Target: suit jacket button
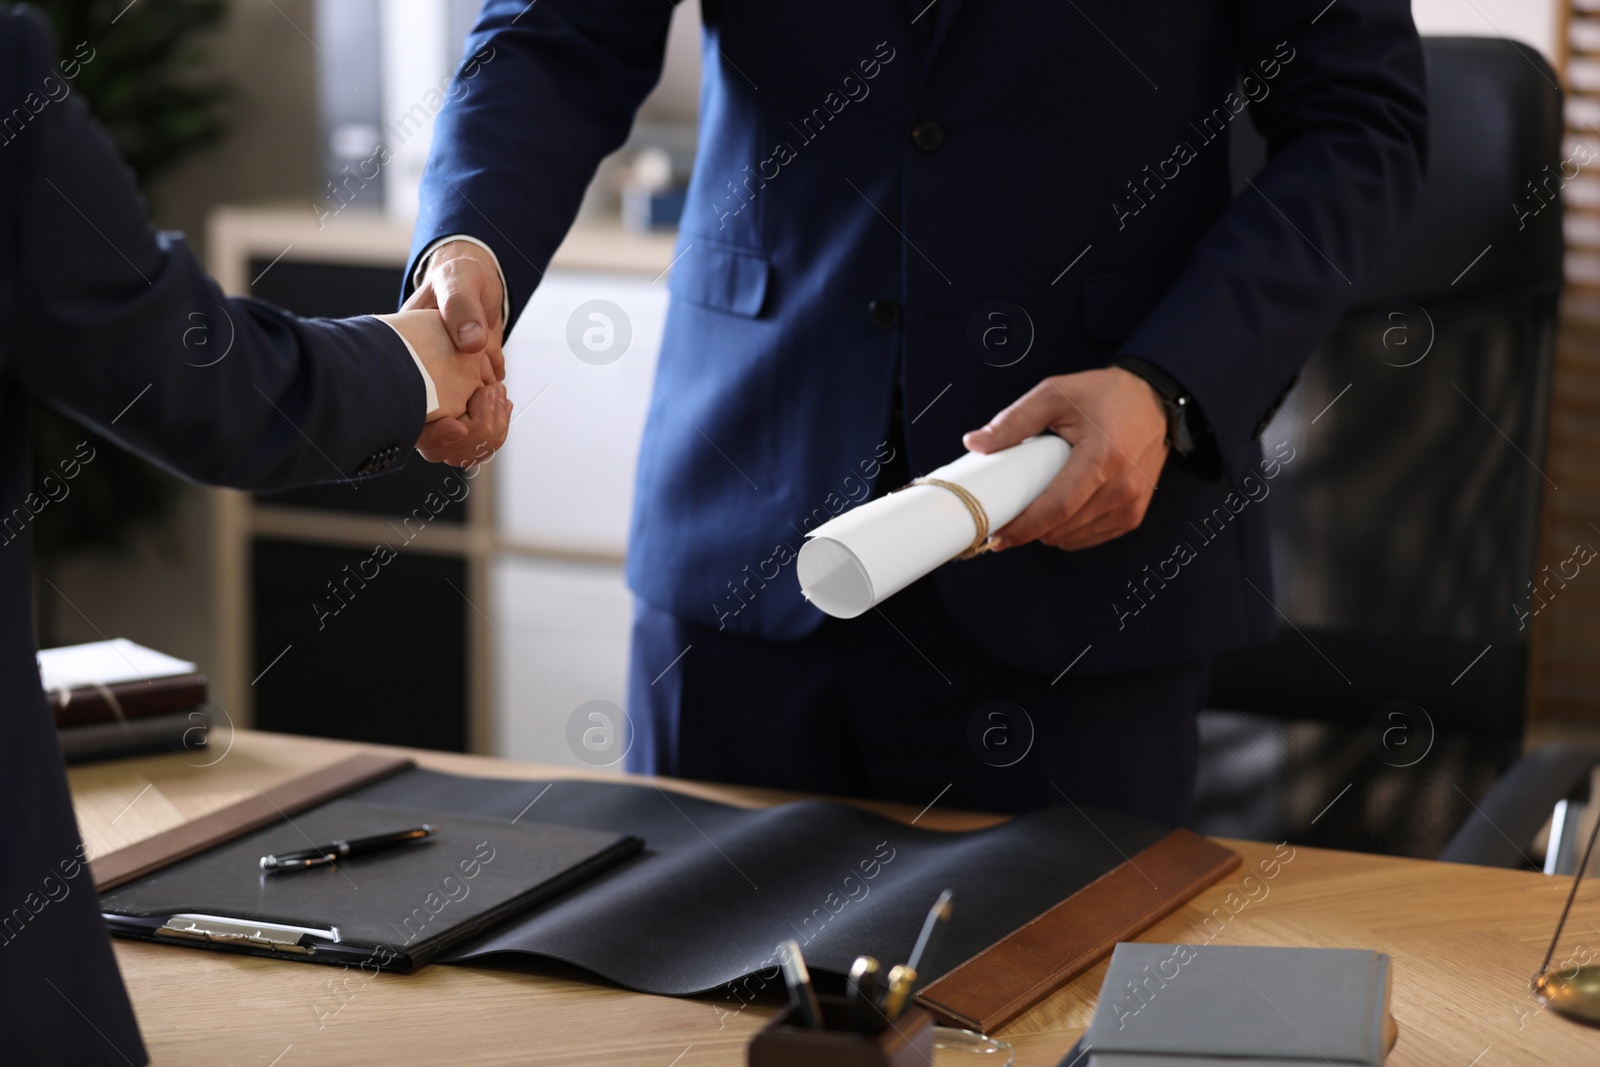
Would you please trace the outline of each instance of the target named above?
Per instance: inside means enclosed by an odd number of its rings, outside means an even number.
[[[881,328],[892,328],[900,323],[902,316],[900,305],[894,299],[880,298],[869,302],[868,307],[869,315],[873,324]]]
[[[916,125],[912,131],[912,140],[916,147],[926,152],[936,151],[943,144],[945,135],[939,123],[932,120],[924,120]]]

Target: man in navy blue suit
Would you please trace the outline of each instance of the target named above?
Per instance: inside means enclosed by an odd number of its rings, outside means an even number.
[[[261,490],[364,476],[391,468],[418,440],[426,419],[451,439],[472,433],[485,451],[500,442],[484,425],[504,426],[510,406],[484,354],[470,360],[457,355],[436,311],[337,321],[298,319],[254,300],[226,298],[179,236],[154,232],[130,171],[74,93],[73,81],[94,44],[57,64],[49,32],[36,12],[7,6],[0,9],[0,319],[0,521],[0,705],[5,718],[0,756],[0,1061],[19,1064],[142,1064],[147,1060],[99,911],[86,851],[76,830],[55,729],[35,661],[30,564],[32,517],[49,505],[50,487],[31,485],[29,402],[35,396],[180,475],[214,484]],[[196,329],[210,333],[200,349]]]
[[[629,706],[633,770],[993,809],[1088,801],[1180,823],[1189,817],[1209,657],[1272,636],[1275,627],[1262,500],[1296,443],[1258,439],[1304,362],[1411,207],[1424,173],[1426,115],[1421,47],[1405,0],[1084,0],[1063,4],[903,0],[802,4],[705,0],[699,152],[670,279],[672,297],[640,459],[627,572],[636,600]],[[470,97],[447,104],[437,121],[406,289],[407,307],[440,307],[462,351],[490,349],[515,322],[569,226],[599,160],[624,142],[636,109],[658,77],[673,7],[663,0],[487,0],[466,52],[484,56]],[[947,566],[858,620],[826,620],[800,596],[792,562],[805,533],[838,512],[971,450],[996,450],[1048,429],[1073,443],[1072,458],[1041,498],[997,534],[998,552]],[[1228,135],[1245,121],[1266,136],[1270,158],[1239,195],[1232,194]],[[448,460],[472,445],[423,436],[423,454]]]

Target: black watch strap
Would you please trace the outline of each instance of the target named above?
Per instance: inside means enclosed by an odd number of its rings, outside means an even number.
[[[1157,365],[1136,356],[1122,356],[1113,361],[1113,365],[1145,379],[1160,397],[1167,416],[1166,444],[1181,458],[1194,452],[1206,432],[1204,419],[1192,397],[1177,380]]]

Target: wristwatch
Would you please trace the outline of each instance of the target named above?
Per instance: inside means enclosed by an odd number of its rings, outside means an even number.
[[[1193,398],[1176,379],[1154,364],[1138,357],[1124,356],[1115,360],[1112,365],[1125,370],[1147,381],[1157,393],[1166,414],[1166,429],[1165,442],[1177,457],[1189,457],[1209,432],[1202,414]]]

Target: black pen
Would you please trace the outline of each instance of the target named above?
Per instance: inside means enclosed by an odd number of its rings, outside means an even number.
[[[336,840],[325,846],[274,855],[260,857],[260,868],[267,871],[310,868],[329,864],[349,856],[382,850],[433,835],[438,831],[427,823],[415,828],[350,840]]]
[[[824,1027],[819,1003],[812,985],[798,942],[791,939],[778,945],[778,954],[792,1004],[800,1022],[809,1027],[819,1029]]]

